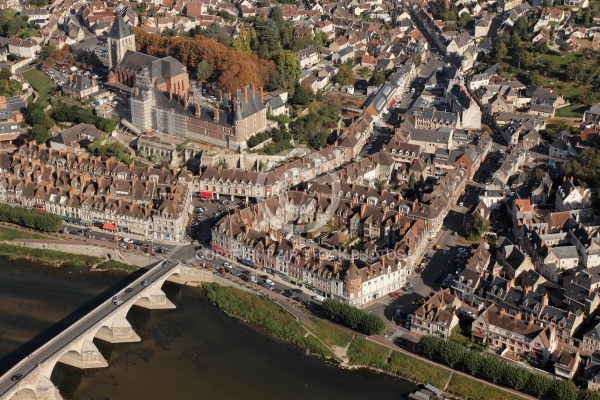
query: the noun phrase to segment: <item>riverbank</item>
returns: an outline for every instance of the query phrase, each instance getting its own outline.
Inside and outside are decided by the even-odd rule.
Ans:
[[[284,310],[277,304],[264,297],[231,287],[226,288],[215,284],[204,284],[203,289],[209,300],[225,313],[261,328],[271,335],[298,345],[311,353],[330,360],[334,353],[340,367],[350,369],[368,369],[419,384],[430,384],[443,389],[448,394],[460,399],[517,400],[532,398],[521,393],[511,392],[499,387],[486,384],[474,378],[439,365],[422,360],[417,356],[393,349],[383,344],[368,340],[364,337],[326,321],[315,318],[298,318]],[[300,338],[312,337],[316,338],[306,342]]]
[[[0,257],[10,261],[30,263],[38,263],[52,267],[69,267],[103,271],[112,270],[128,272],[132,272],[138,269],[138,267],[112,260],[107,260],[92,256],[81,255],[53,250],[36,248],[32,248],[5,243],[0,243]]]

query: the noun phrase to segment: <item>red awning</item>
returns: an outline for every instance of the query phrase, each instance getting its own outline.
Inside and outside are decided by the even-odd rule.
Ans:
[[[212,192],[201,191],[198,193],[199,197],[209,200],[212,199]]]
[[[102,229],[112,231],[117,231],[117,226],[111,223],[107,222],[103,224]]]
[[[211,244],[211,250],[216,251],[214,252],[220,253],[225,255],[229,255],[230,253],[229,251],[219,247]]]

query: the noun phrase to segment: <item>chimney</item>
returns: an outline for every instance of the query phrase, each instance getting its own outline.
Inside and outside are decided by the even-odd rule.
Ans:
[[[264,96],[263,89],[262,85],[259,89],[260,96],[261,102],[262,103],[264,103]]]
[[[522,318],[522,313],[521,311],[517,311],[515,314],[514,319],[517,320],[521,320]]]
[[[96,81],[95,79],[91,79],[91,85],[92,87],[96,86]]]
[[[506,311],[502,308],[499,308],[498,313],[499,316],[503,316],[505,312]]]
[[[248,86],[246,86],[243,88],[243,92],[244,100],[246,103],[248,100]]]
[[[572,175],[570,178],[571,183],[575,182],[574,181],[574,179]]]
[[[184,96],[184,108],[187,109],[188,107],[188,96]]]
[[[219,109],[215,107],[213,110],[214,120],[217,124],[219,121]]]
[[[172,100],[173,92],[172,93],[172,88],[169,88],[169,100]]]
[[[566,182],[567,178],[565,175],[563,178],[563,182]]]
[[[72,83],[73,81],[73,76],[71,73],[69,76],[69,83]]]
[[[256,88],[254,83],[252,83],[251,86],[252,93],[250,93],[254,96],[256,93]]]
[[[546,293],[544,293],[543,297],[542,295],[542,299],[541,303],[543,306],[547,306],[548,304],[548,294]]]
[[[196,104],[196,117],[199,117],[200,115],[200,106],[197,102]]]

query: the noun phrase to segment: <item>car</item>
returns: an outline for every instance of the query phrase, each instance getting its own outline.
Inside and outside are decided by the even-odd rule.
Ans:
[[[144,286],[148,286],[150,283],[150,281],[146,280],[142,282],[143,287]]]
[[[273,288],[272,291],[278,294],[283,294],[283,291],[282,290],[277,288]]]
[[[117,307],[118,306],[120,305],[124,302],[122,300],[119,300],[114,303]]]
[[[231,269],[232,267],[232,265],[230,263],[226,262],[224,262],[223,264],[223,268],[224,267],[228,269]]]
[[[303,242],[301,245],[300,243],[300,249],[302,249],[306,248],[306,246]]]
[[[120,296],[116,295],[118,296],[114,296],[112,300],[114,302],[115,302],[121,299],[121,296]]]
[[[459,233],[455,232],[454,231],[453,236],[458,236],[458,234]]]
[[[459,204],[460,207],[463,207],[464,205],[463,201],[462,203],[461,201]]]
[[[285,297],[292,298],[294,295],[293,291],[292,291],[288,289],[287,289],[283,291],[283,294]]]
[[[307,241],[305,242],[310,243],[314,243],[314,240],[309,238],[305,240]]]
[[[237,277],[241,276],[240,272],[236,271],[232,271],[231,274],[232,275]]]
[[[130,293],[132,290],[132,288],[127,288],[125,291],[125,293]]]
[[[394,341],[394,345],[395,344],[399,346],[403,345],[405,344],[405,340],[400,338],[396,338]]]
[[[242,280],[246,282],[248,282],[250,279],[247,275],[243,274],[242,273],[241,278]]]
[[[23,374],[16,374],[11,377],[11,381],[19,381],[21,378],[22,380]]]
[[[270,286],[274,286],[274,282],[270,279],[266,279],[265,282],[266,284]]]

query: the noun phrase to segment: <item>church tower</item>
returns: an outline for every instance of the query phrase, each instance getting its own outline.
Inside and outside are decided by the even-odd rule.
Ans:
[[[129,50],[135,51],[135,37],[133,32],[127,25],[120,13],[118,12],[108,35],[107,44],[108,49],[109,67],[111,69],[115,68],[117,64],[121,61],[128,49]]]

